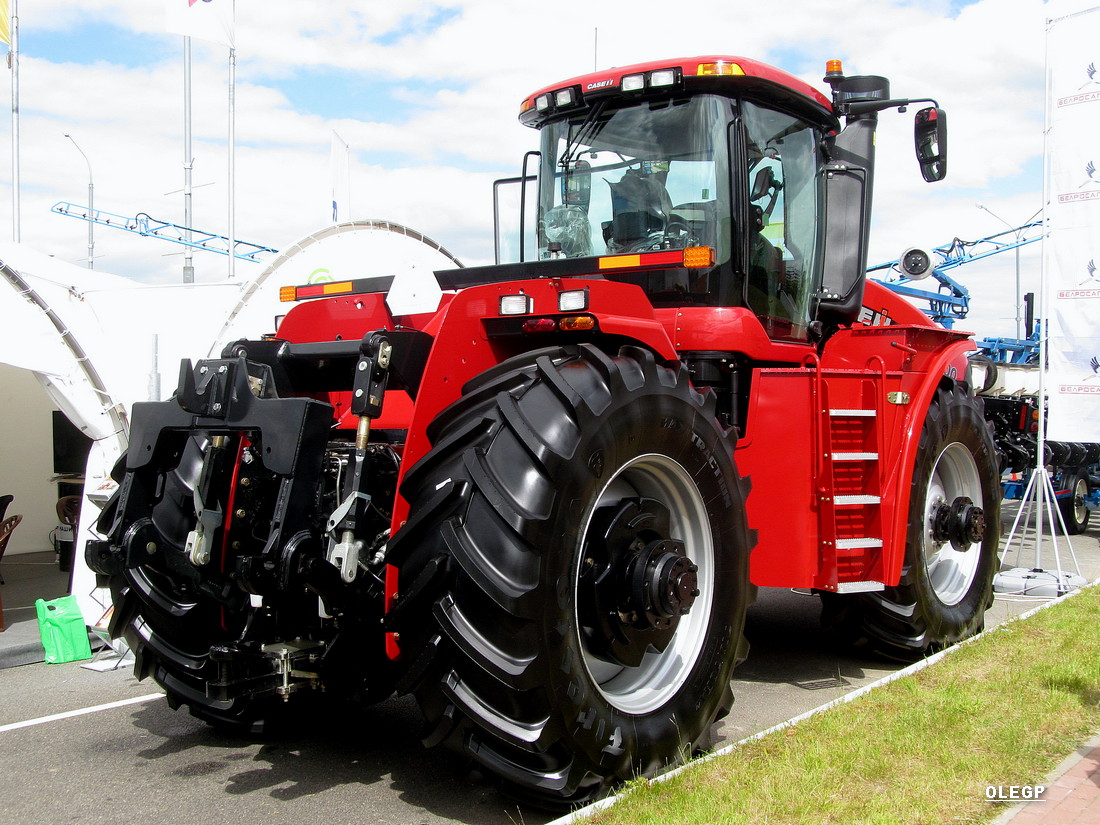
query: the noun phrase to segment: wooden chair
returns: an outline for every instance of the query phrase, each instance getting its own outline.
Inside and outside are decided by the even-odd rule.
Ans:
[[[2,559],[11,535],[14,530],[22,520],[22,515],[15,515],[0,522],[0,561]],[[1,574],[0,576],[0,585],[5,583]]]
[[[72,495],[62,497],[57,501],[56,508],[57,515],[61,523],[76,528],[78,524],[80,511],[83,497],[79,495]]]

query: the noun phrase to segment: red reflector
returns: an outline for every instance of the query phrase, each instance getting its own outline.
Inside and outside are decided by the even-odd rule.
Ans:
[[[299,299],[349,293],[353,291],[353,284],[349,281],[333,282],[301,286],[297,287],[296,296]]]
[[[557,322],[551,318],[537,318],[525,320],[521,328],[524,333],[551,332],[557,330]]]
[[[613,269],[670,266],[683,266],[683,250],[669,250],[656,252],[604,257],[599,258],[599,270]]]

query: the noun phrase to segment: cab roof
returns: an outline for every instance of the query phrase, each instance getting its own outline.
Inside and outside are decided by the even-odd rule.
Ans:
[[[550,115],[539,112],[537,105],[538,98],[568,89],[578,90],[584,102],[607,95],[624,95],[628,93],[623,87],[623,79],[638,76],[649,76],[664,69],[676,72],[678,87],[702,91],[729,92],[735,90],[757,94],[828,121],[835,120],[836,116],[829,98],[809,84],[790,73],[753,59],[728,55],[707,55],[684,58],[673,58],[606,69],[555,83],[531,94],[522,102],[520,118],[525,124],[538,127]]]

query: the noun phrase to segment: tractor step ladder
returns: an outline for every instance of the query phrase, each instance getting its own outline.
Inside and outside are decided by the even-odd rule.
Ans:
[[[884,443],[883,425],[884,375],[870,370],[822,370],[819,365],[815,382],[818,422],[818,457],[815,482],[819,508],[820,561],[817,585],[820,589],[841,593],[868,592],[883,590],[882,558],[883,537],[881,448]]]

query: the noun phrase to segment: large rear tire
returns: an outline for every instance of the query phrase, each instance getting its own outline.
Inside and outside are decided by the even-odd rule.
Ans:
[[[1001,493],[995,447],[982,414],[982,403],[962,384],[940,387],[930,406],[922,430],[912,480],[904,566],[899,584],[884,591],[851,595],[823,594],[823,620],[843,643],[903,661],[912,661],[978,632],[984,627],[984,613],[992,602],[992,580],[998,565]]]
[[[187,560],[185,548],[188,533],[195,525],[193,493],[201,473],[208,442],[205,438],[188,438],[178,468],[162,477],[163,492],[150,513],[159,540],[148,543],[145,563],[124,568],[109,578],[114,607],[111,628],[112,637],[123,637],[135,655],[135,674],[139,680],[152,677],[164,690],[172,707],[186,706],[196,717],[224,729],[246,729],[258,723],[270,703],[243,696],[227,702],[210,698],[206,686],[218,680],[218,665],[210,652],[218,646],[232,644],[254,612],[245,594],[224,587],[224,577],[204,571]]]
[[[529,802],[555,808],[595,797],[617,782],[653,773],[688,756],[707,739],[712,724],[730,709],[730,674],[742,647],[744,617],[750,596],[743,485],[734,470],[730,446],[714,415],[713,398],[692,390],[684,370],[663,368],[648,351],[628,347],[613,358],[588,345],[508,362],[467,388],[464,398],[440,415],[431,433],[435,448],[409,474],[401,489],[413,509],[391,548],[389,560],[400,568],[401,593],[394,616],[409,669],[403,687],[415,695],[427,721],[425,743],[442,744],[470,757]]]

